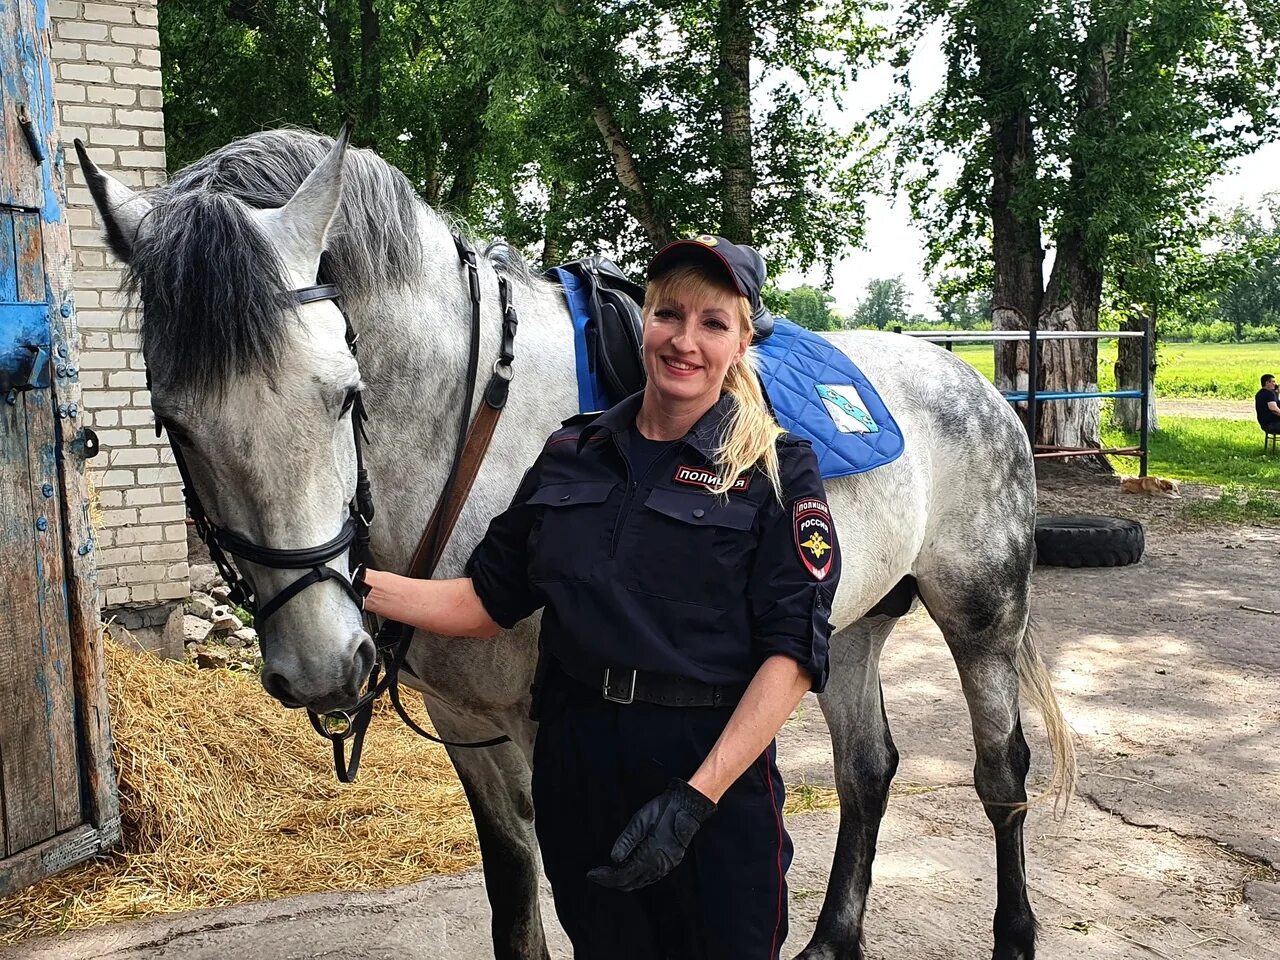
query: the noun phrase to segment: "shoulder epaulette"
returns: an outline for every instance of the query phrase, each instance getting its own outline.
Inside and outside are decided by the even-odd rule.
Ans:
[[[811,440],[787,432],[780,435],[777,441],[778,445],[784,447],[811,446]]]
[[[561,428],[585,425],[600,416],[602,411],[597,411],[593,412],[581,413],[561,421]]]

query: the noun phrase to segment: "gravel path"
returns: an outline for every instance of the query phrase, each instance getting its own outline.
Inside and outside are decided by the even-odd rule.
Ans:
[[[1256,417],[1253,401],[1244,400],[1218,400],[1195,398],[1157,398],[1157,415],[1162,413],[1167,415],[1192,418],[1246,421],[1254,421]]]

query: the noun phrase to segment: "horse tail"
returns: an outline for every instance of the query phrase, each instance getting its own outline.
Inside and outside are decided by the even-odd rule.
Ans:
[[[1045,725],[1052,757],[1052,773],[1049,785],[1044,796],[1053,796],[1055,817],[1065,814],[1076,788],[1078,773],[1073,731],[1064,716],[1052,687],[1047,669],[1038,651],[1033,636],[1033,623],[1029,618],[1017,651],[1016,665],[1019,679],[1020,696],[1024,702],[1032,704],[1039,709]]]

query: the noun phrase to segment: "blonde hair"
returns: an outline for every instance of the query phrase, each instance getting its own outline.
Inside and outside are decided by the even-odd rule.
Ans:
[[[713,458],[720,480],[712,493],[725,495],[742,473],[757,466],[766,474],[780,502],[782,495],[776,440],[785,432],[776,422],[765,400],[758,376],[754,355],[748,350],[728,368],[722,390],[734,399],[734,408],[727,419]],[[697,297],[720,299],[727,295],[732,298],[738,318],[741,338],[749,339],[753,333],[750,302],[727,283],[711,276],[697,266],[683,264],[648,282],[642,314],[647,324],[663,297],[678,291]]]

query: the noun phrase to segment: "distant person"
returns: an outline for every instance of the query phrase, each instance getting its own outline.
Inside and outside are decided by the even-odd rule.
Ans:
[[[1280,395],[1277,391],[1277,383],[1274,374],[1264,374],[1261,378],[1261,388],[1255,396],[1255,404],[1257,420],[1262,429],[1268,433],[1280,434]]]

